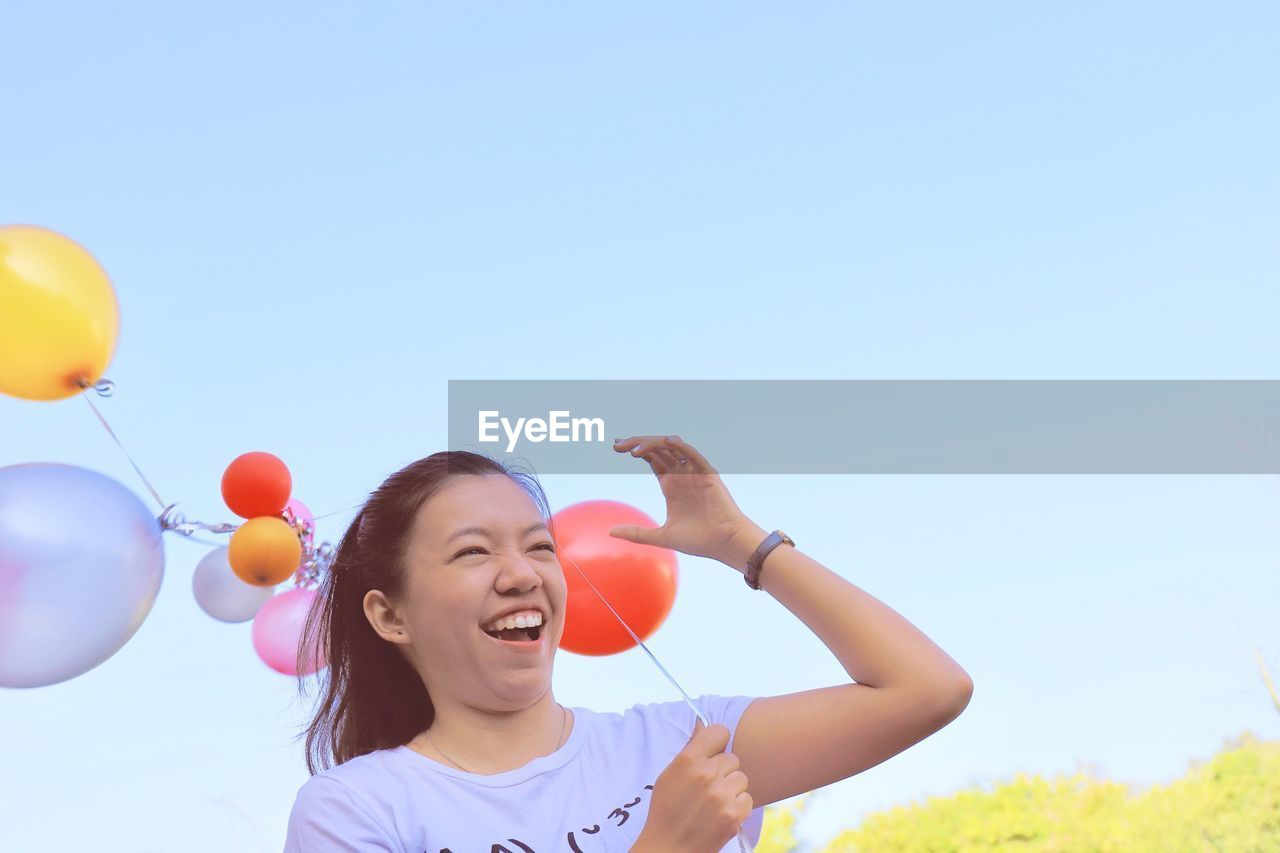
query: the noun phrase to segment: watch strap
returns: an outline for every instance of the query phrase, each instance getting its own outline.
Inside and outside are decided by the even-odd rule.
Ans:
[[[759,576],[764,560],[771,551],[779,545],[785,543],[794,547],[794,541],[780,530],[773,530],[762,542],[748,559],[744,579],[748,586],[755,590],[759,590]]]

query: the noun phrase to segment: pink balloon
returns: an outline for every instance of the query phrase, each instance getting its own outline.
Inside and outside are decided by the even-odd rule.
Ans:
[[[291,512],[295,517],[301,521],[314,522],[313,515],[306,505],[296,498],[290,498],[285,507],[285,509]]]
[[[314,533],[314,518],[312,513],[306,505],[296,498],[290,498],[285,507],[286,514],[291,515],[299,522],[306,522],[311,524],[313,532],[312,536],[306,537],[306,544],[310,545],[313,539]]]
[[[269,599],[258,611],[254,618],[252,629],[252,640],[256,653],[271,669],[289,676],[310,675],[327,666],[322,648],[315,649],[303,672],[296,671],[296,661],[299,644],[306,616],[317,596],[313,589],[297,587],[278,594]]]

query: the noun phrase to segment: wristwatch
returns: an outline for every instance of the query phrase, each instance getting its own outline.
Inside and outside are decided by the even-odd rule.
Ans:
[[[780,530],[773,530],[764,540],[748,559],[744,579],[748,586],[755,590],[759,590],[759,576],[763,562],[769,553],[779,545],[785,543],[794,547],[794,541]]]

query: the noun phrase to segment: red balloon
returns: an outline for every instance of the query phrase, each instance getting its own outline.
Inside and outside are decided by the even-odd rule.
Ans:
[[[642,640],[647,639],[664,621],[673,606],[677,582],[677,562],[674,550],[631,542],[608,535],[610,528],[624,523],[650,528],[660,526],[642,511],[623,503],[605,500],[591,500],[572,505],[552,515],[552,524],[567,585],[565,625],[559,648],[575,653],[600,656],[618,653],[637,644],[583,578],[582,572]]]
[[[289,470],[279,458],[267,452],[249,452],[237,457],[227,468],[222,479],[221,488],[224,501],[231,511],[244,518],[251,519],[261,516],[280,515],[290,497],[292,482]]]

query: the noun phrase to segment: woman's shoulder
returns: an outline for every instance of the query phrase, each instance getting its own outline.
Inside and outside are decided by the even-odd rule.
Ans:
[[[617,717],[661,718],[692,727],[696,716],[690,701],[698,708],[707,719],[714,723],[736,717],[756,697],[743,695],[702,694],[688,701],[683,699],[666,701],[654,701],[634,704],[622,712],[614,713]]]
[[[371,790],[367,780],[377,778],[378,769],[386,757],[370,752],[311,775],[299,788],[288,821],[285,853],[317,849],[330,849],[329,845],[338,842],[355,845],[355,849],[385,851],[399,849],[394,842],[395,835],[384,809],[379,807],[375,789]]]
[[[689,703],[682,699],[669,701],[655,701],[636,703],[621,711],[593,712],[594,723],[602,735],[608,737],[628,736],[643,737],[677,737],[686,740],[694,732],[696,716]],[[711,723],[725,724],[733,733],[744,710],[755,697],[743,695],[728,696],[715,694],[703,694],[691,700]]]
[[[362,783],[367,779],[383,775],[391,756],[395,752],[394,748],[377,750],[354,757],[346,761],[318,771],[305,780],[299,791],[300,796],[304,791],[311,795],[326,793],[332,795],[342,789],[359,789],[365,787]]]

